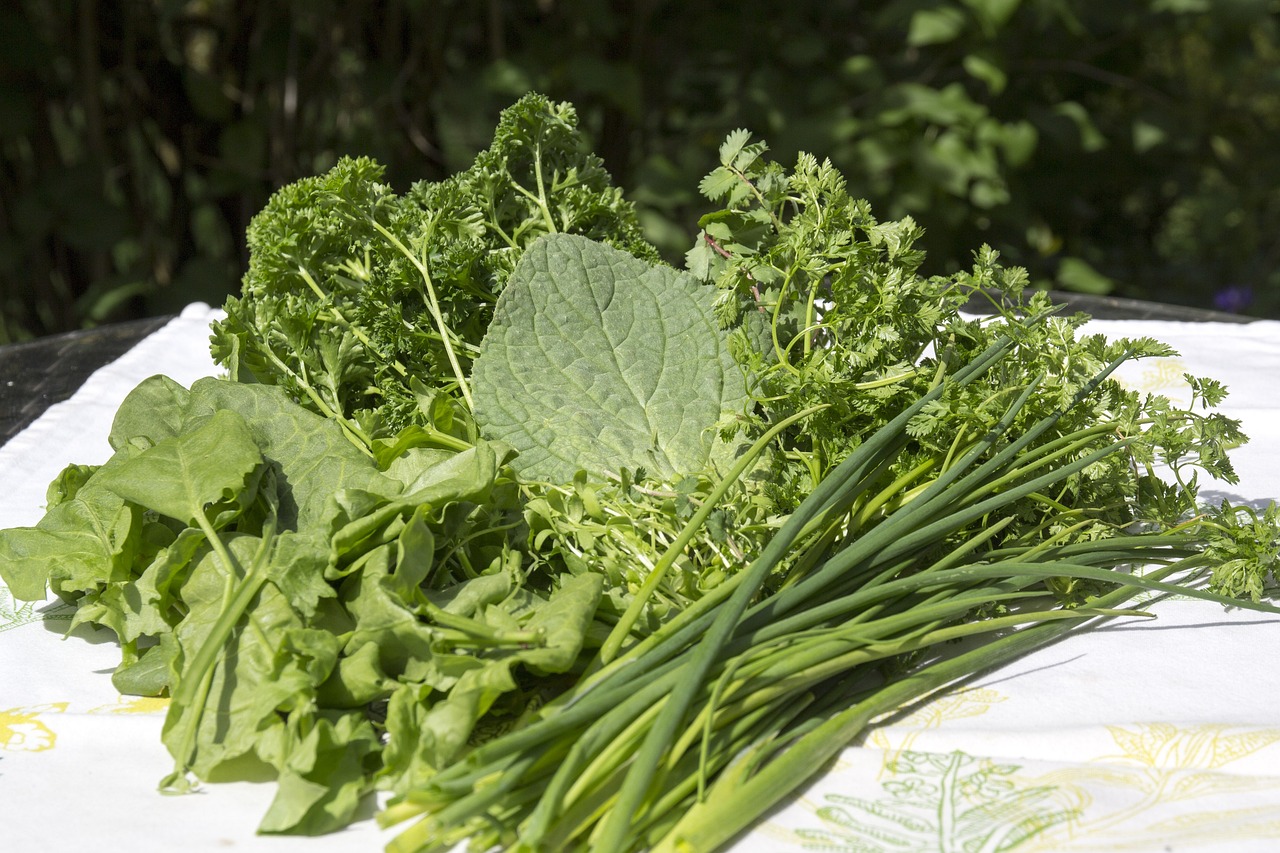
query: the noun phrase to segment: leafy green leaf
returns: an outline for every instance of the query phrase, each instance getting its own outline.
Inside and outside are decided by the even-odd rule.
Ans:
[[[75,497],[56,505],[32,528],[17,528],[0,531],[0,576],[14,597],[21,600],[44,600],[47,585],[56,593],[64,595],[96,589],[108,583],[126,580],[137,547],[138,513],[113,492],[97,486],[96,478],[78,491]],[[105,466],[98,472],[108,471],[111,466]]]
[[[280,387],[237,383],[208,377],[193,384],[186,418],[195,419],[224,410],[233,411],[242,417],[254,441],[265,457],[278,464],[284,475],[285,488],[280,509],[280,525],[283,530],[303,527],[325,516],[327,504],[340,488],[362,489],[392,497],[400,494],[400,483],[379,473],[372,459],[348,441],[339,425],[300,406]]]
[[[956,38],[963,31],[965,24],[965,16],[961,10],[950,6],[942,6],[930,9],[921,9],[912,16],[906,42],[910,46],[924,46],[949,42]]]
[[[364,793],[368,790],[370,757],[376,758],[381,746],[372,724],[359,712],[316,718],[299,741],[291,746],[286,763],[280,774],[276,796],[259,826],[259,832],[317,835],[338,830],[350,823]]]
[[[1105,295],[1115,290],[1115,283],[1081,258],[1067,257],[1060,262],[1058,273],[1058,280],[1064,289],[1088,294]]]
[[[481,718],[501,695],[516,689],[515,668],[521,666],[545,673],[565,673],[578,658],[603,591],[603,577],[589,573],[570,578],[546,601],[537,601],[523,626],[536,640],[530,643],[487,650],[457,664],[462,672],[447,694],[432,701],[421,687],[405,684],[390,698],[387,725],[390,739],[386,752],[384,775],[398,791],[418,774],[443,767],[457,756]],[[456,604],[468,597],[472,606],[478,603],[471,595],[480,591],[490,596],[499,591],[494,583],[486,582],[483,590],[472,587],[454,598]],[[513,627],[519,622],[498,605],[487,607],[488,619],[506,621]]]
[[[114,417],[109,437],[111,446],[118,451],[143,438],[149,446],[177,434],[181,428],[182,413],[189,398],[189,391],[171,378],[161,375],[157,375],[143,381],[127,395]]]
[[[494,483],[500,459],[490,443],[481,443],[461,453],[438,454],[424,451],[420,461],[413,455],[401,456],[388,470],[387,475],[405,484],[404,500],[410,503],[440,505],[447,502],[464,501],[481,502]]]
[[[233,411],[223,410],[215,413],[199,428],[166,438],[137,456],[100,470],[96,478],[97,484],[139,505],[192,526],[203,516],[208,505],[241,497],[252,475],[264,460],[244,419]]]
[[[506,287],[475,365],[476,417],[485,436],[509,443],[520,454],[511,465],[526,478],[568,482],[580,468],[596,476],[623,468],[644,468],[665,479],[703,469],[713,443],[712,428],[725,412],[742,412],[747,399],[743,374],[728,352],[726,340],[713,316],[715,293],[692,277],[663,266],[653,266],[617,250],[577,236],[550,235],[531,245]]]

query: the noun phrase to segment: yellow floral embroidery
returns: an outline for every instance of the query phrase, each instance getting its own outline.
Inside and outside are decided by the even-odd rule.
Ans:
[[[153,714],[166,712],[170,703],[170,699],[166,697],[151,697],[125,696],[121,695],[117,702],[93,708],[89,713],[100,714]]]
[[[1280,820],[1275,807],[1223,809],[1233,795],[1280,789],[1280,778],[1221,771],[1224,767],[1280,742],[1280,729],[1241,730],[1223,725],[1178,726],[1167,723],[1147,723],[1132,727],[1107,727],[1120,752],[1099,757],[1089,765],[1069,768],[1045,775],[1036,782],[1082,791],[1108,788],[1113,806],[1109,811],[1087,810],[1079,821],[1069,823],[1038,839],[1034,849],[1062,850],[1078,844],[1092,849],[1105,837],[1107,849],[1146,849],[1173,835],[1188,844],[1237,839],[1276,837]]]
[[[941,693],[929,699],[926,703],[915,708],[894,724],[900,724],[908,730],[896,744],[891,742],[891,735],[883,728],[874,729],[867,737],[866,745],[883,749],[886,753],[884,764],[885,768],[913,746],[923,731],[940,728],[946,721],[974,717],[987,713],[992,706],[1006,700],[1006,696],[991,688],[967,688]]]
[[[0,711],[0,750],[13,751],[38,752],[52,749],[56,741],[56,733],[38,718],[43,715],[64,712],[69,704],[65,702],[35,706],[14,708]]]
[[[1131,763],[1146,767],[1167,769],[1218,768],[1252,754],[1280,740],[1280,729],[1248,730],[1232,734],[1226,725],[1205,725],[1184,729],[1167,723],[1141,724],[1135,732],[1118,726],[1107,726],[1113,739],[1123,752],[1119,755],[1102,757],[1099,761],[1118,763]]]
[[[1123,368],[1116,375],[1118,382],[1134,391],[1164,395],[1173,400],[1185,403],[1189,398],[1190,388],[1183,375],[1188,372],[1187,364],[1180,358],[1155,358],[1139,362],[1127,369]]]
[[[1155,391],[1164,390],[1185,389],[1187,385],[1184,375],[1188,370],[1185,364],[1181,359],[1161,358],[1148,363],[1142,375],[1144,390]]]

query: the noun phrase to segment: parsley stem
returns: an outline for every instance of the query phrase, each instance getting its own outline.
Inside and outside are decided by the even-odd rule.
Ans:
[[[362,327],[351,323],[345,318],[338,307],[332,303],[330,296],[323,291],[306,268],[299,264],[298,271],[304,281],[321,300],[329,304],[329,316],[338,324],[349,331],[372,353],[382,362],[389,365],[403,377],[408,377],[408,370],[396,359],[387,357],[382,354],[367,335]]]
[[[430,272],[424,259],[409,250],[399,238],[380,223],[370,216],[369,221],[372,226],[413,264],[420,274],[424,283],[427,307],[438,330],[460,392],[469,410],[474,410],[474,405],[466,375],[461,366],[453,344],[456,337],[445,321]]]
[[[547,194],[544,182],[541,143],[539,142],[534,144],[534,156],[535,178],[538,190],[536,201],[542,213],[547,226],[551,234],[559,231],[553,218],[547,202]]]
[[[537,193],[532,192],[512,178],[509,181],[510,186],[535,204],[541,214],[548,233],[559,233],[560,229],[557,227],[547,202],[547,195],[543,175],[540,143],[534,145],[534,165]]]
[[[320,397],[311,383],[304,377],[300,376],[280,359],[270,347],[263,344],[262,351],[281,373],[292,378],[322,414],[337,423],[345,435],[355,446],[368,455],[372,456],[372,441],[358,425],[330,406]]]

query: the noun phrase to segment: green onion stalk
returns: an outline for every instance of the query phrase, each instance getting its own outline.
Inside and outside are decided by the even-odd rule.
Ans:
[[[1073,538],[1079,523],[1034,540],[1024,537],[990,546],[1017,501],[1039,496],[1134,442],[1103,424],[1056,437],[1051,432],[1066,412],[1092,394],[1123,358],[1106,367],[1066,406],[1011,435],[1038,382],[1023,386],[992,428],[937,463],[918,466],[886,490],[882,475],[908,444],[907,422],[946,390],[973,382],[1009,352],[1014,342],[1001,338],[864,441],[795,509],[755,560],[645,638],[632,636],[632,619],[620,620],[577,685],[524,719],[518,728],[484,744],[392,803],[379,818],[386,826],[414,820],[387,848],[394,853],[444,851],[460,841],[515,851],[710,851],[720,848],[808,781],[845,746],[877,720],[940,689],[1016,658],[1094,619],[1149,615],[1128,605],[1142,591],[1171,592],[1225,601],[1199,584],[1211,562],[1204,552],[1202,522],[1195,520],[1164,530],[1114,530],[1111,535]],[[1063,604],[1048,589],[1063,578],[1085,582],[1102,591],[1086,601]],[[781,575],[786,581],[766,596],[766,582]],[[658,579],[637,594],[636,613]],[[1230,603],[1275,612],[1266,604]]]

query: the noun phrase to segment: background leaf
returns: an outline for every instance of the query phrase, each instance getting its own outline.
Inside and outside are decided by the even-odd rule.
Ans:
[[[392,0],[384,4],[148,0],[96,3],[89,12],[67,4],[17,0],[0,12],[0,183],[7,206],[0,224],[0,342],[126,317],[168,313],[197,298],[215,304],[240,286],[248,221],[277,187],[332,167],[343,155],[371,155],[387,166],[387,183],[400,192],[419,179],[437,181],[466,167],[490,139],[497,113],[531,89],[576,104],[590,145],[637,206],[646,235],[674,262],[687,248],[703,204],[696,191],[726,133],[743,126],[768,139],[780,162],[790,164],[799,149],[830,157],[884,218],[914,217],[926,229],[927,274],[955,272],[984,241],[1048,286],[1060,257],[1082,257],[1115,282],[1117,294],[1280,317],[1280,99],[1280,21],[1272,3],[1186,0],[1125,4],[1070,4],[1055,0],[943,0],[882,4],[744,1],[733,6],[637,0],[608,4]],[[941,91],[958,82],[980,117],[888,123],[910,84]],[[1024,159],[993,155],[993,127],[1026,120],[1041,140]],[[949,166],[984,157],[996,173],[975,197]],[[1056,104],[1075,102],[1108,145],[1092,152]]]

